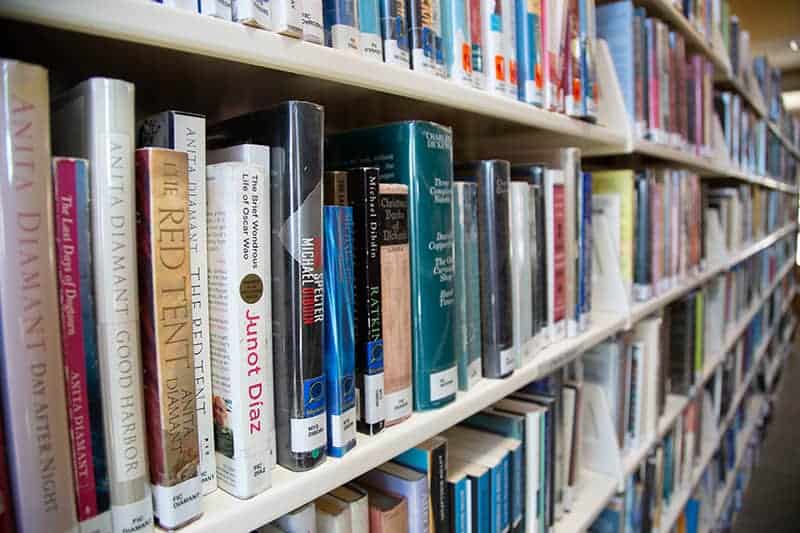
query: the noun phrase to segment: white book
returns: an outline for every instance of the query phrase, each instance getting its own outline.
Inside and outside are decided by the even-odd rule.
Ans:
[[[124,81],[104,78],[90,78],[60,97],[53,104],[53,121],[54,145],[59,153],[85,158],[90,161],[95,292],[99,361],[101,373],[112,517],[115,532],[146,530],[153,520],[145,432],[140,341],[134,189],[134,85]]]
[[[658,430],[659,415],[658,410],[658,394],[660,374],[660,331],[662,318],[658,317],[651,317],[637,323],[634,329],[633,336],[634,342],[641,344],[644,356],[641,397],[640,395],[642,409],[641,414],[642,419],[641,428],[642,435],[645,439],[654,437]]]
[[[72,473],[62,355],[60,337],[53,223],[53,197],[50,172],[51,166],[48,73],[43,67],[0,58],[0,230],[0,356],[3,362],[1,374],[5,448],[10,474],[9,485],[14,501],[16,525],[20,532],[59,532],[76,531],[77,523]]]
[[[314,502],[311,502],[283,516],[277,520],[278,526],[287,533],[317,533],[316,518],[316,510]]]
[[[272,24],[271,29],[277,33],[296,38],[302,38],[303,34],[303,1],[299,0],[270,0],[272,15]]]
[[[532,300],[531,245],[530,231],[531,227],[529,207],[530,203],[530,187],[527,181],[512,181],[509,185],[509,220],[511,256],[511,287],[513,331],[513,343],[515,354],[515,367],[520,368],[527,360],[526,355],[532,355],[532,350],[525,350],[532,335],[533,308]]]
[[[231,16],[233,21],[251,26],[269,30],[273,29],[272,22],[272,2],[269,0],[231,0],[232,4]]]
[[[272,355],[270,347],[271,325],[269,320],[270,285],[266,265],[269,261],[268,178],[264,166],[250,163],[232,162],[207,166],[209,298],[213,399],[218,485],[227,492],[239,498],[248,498],[262,492],[270,486],[271,477],[269,465],[269,435],[274,434],[274,418],[273,391],[267,387],[267,380],[272,368]]]
[[[311,42],[315,44],[324,45],[323,7],[322,0],[302,0],[302,38],[304,41]]]
[[[197,0],[198,9],[201,14],[215,17],[230,21],[233,20],[232,15],[232,5],[236,0]]]
[[[367,492],[351,483],[350,485],[341,486],[330,492],[330,495],[344,502],[348,505],[348,509],[352,529],[352,533],[369,533],[369,504]]]
[[[558,302],[555,287],[556,260],[555,255],[556,250],[555,235],[554,205],[555,201],[555,187],[564,186],[564,172],[556,169],[546,169],[544,173],[545,205],[545,229],[547,280],[547,292],[548,338],[549,342],[556,342],[566,337],[566,317],[556,320],[555,308],[558,303],[565,307],[565,302]],[[566,278],[566,269],[563,276]],[[566,279],[561,282],[566,284]],[[566,248],[566,242],[563,246]]]
[[[160,0],[160,3],[166,6],[193,12],[197,12],[197,0]]]
[[[353,529],[352,522],[352,517],[349,511],[349,506],[344,502],[328,494],[324,494],[315,500],[317,533],[352,533]]]
[[[563,110],[563,89],[561,79],[562,75],[561,64],[561,48],[564,37],[567,3],[561,0],[542,0],[542,16],[547,18],[542,24],[545,29],[542,53],[546,56],[544,60],[544,87],[544,108],[548,110],[557,111]]]
[[[506,94],[506,66],[505,47],[506,43],[504,33],[502,10],[502,2],[498,0],[480,0],[481,16],[481,34],[483,43],[485,84],[483,88],[490,92],[502,95]]]
[[[505,58],[505,95],[514,100],[518,100],[518,83],[516,39],[516,11],[515,0],[501,0],[502,10],[503,40],[503,47]]]

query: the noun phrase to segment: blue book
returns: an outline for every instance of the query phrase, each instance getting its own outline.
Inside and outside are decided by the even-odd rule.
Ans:
[[[489,528],[481,531],[487,531],[491,533],[503,533],[509,526],[508,484],[509,480],[509,455],[507,450],[500,448],[487,451],[471,448],[460,442],[448,439],[451,444],[448,450],[448,455],[452,455],[454,459],[484,466],[489,469],[489,478],[490,484],[488,509],[489,523]]]
[[[607,41],[610,52],[623,95],[627,112],[632,125],[635,119],[635,91],[634,87],[635,77],[634,60],[633,29],[634,7],[631,0],[622,0],[597,7],[597,36]]]
[[[425,475],[421,473],[393,462],[388,462],[368,472],[359,478],[359,482],[378,489],[405,497],[408,505],[408,533],[429,533],[430,517],[428,484]]]
[[[698,533],[699,528],[701,501],[696,499],[690,499],[687,503],[684,511],[685,515],[685,533]]]
[[[622,503],[620,497],[615,497],[596,519],[589,529],[590,533],[622,533],[624,522]]]
[[[361,49],[359,30],[359,21],[356,17],[356,0],[323,0],[323,17],[326,45],[333,48],[348,50],[352,52],[360,53]]]
[[[448,471],[458,471],[462,470],[466,473],[468,481],[470,520],[471,531],[475,533],[480,532],[486,532],[490,531],[491,517],[490,507],[491,501],[491,472],[489,467],[456,457],[452,454],[448,454]]]
[[[466,533],[473,530],[471,511],[471,485],[469,476],[466,469],[460,465],[457,467],[448,460],[447,481],[447,496],[450,512],[450,521],[453,533]]]
[[[540,2],[525,0],[515,0],[517,61],[518,75],[518,98],[522,101],[539,106],[543,106],[543,88],[541,82],[541,66],[542,62],[541,53],[541,13]],[[537,70],[539,74],[537,84]]]
[[[409,43],[412,69],[418,71],[433,75],[439,75],[438,65],[441,57],[439,47],[441,43],[441,36],[437,31],[435,12],[439,12],[439,0],[406,0],[410,36]]]
[[[408,29],[408,22],[406,16],[406,0],[380,0],[380,20],[383,43],[383,52],[384,62],[410,68]]]
[[[429,494],[429,505],[432,521],[429,528],[432,533],[449,533],[451,529],[449,501],[447,497],[447,440],[439,435],[430,439],[410,449],[394,458],[394,462],[427,475]]]
[[[597,118],[596,56],[595,47],[596,34],[594,21],[596,20],[595,5],[595,0],[578,0],[579,32],[579,44],[581,49],[580,70],[580,76],[582,92],[582,101],[581,114],[583,118],[593,121]]]
[[[662,495],[665,502],[669,503],[673,491],[674,461],[674,437],[672,433],[665,436],[663,443],[663,469]]]
[[[327,402],[327,444],[328,454],[334,457],[341,457],[356,445],[355,370],[354,297],[353,288],[353,261],[352,238],[353,230],[352,207],[347,205],[347,172],[325,172],[323,218],[323,238],[324,260],[323,281],[325,322],[324,351],[325,378]]]
[[[592,259],[592,248],[593,244],[592,233],[592,174],[588,172],[582,172],[582,191],[581,199],[583,204],[581,209],[582,219],[581,223],[580,254],[580,321],[579,328],[582,332],[588,328],[591,311]]]
[[[358,0],[358,28],[360,32],[360,43],[362,54],[366,57],[379,62],[383,61],[383,43],[381,33],[379,0]]]
[[[472,86],[472,59],[470,39],[470,27],[469,12],[467,8],[469,0],[441,0],[442,20],[442,52],[445,71],[450,79],[466,86]]]

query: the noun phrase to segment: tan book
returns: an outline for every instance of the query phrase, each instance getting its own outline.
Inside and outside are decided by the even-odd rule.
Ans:
[[[151,482],[153,491],[154,514],[162,527],[170,529],[179,527],[202,515],[201,496],[202,483],[199,474],[199,448],[195,402],[195,379],[192,327],[192,295],[190,263],[188,196],[188,162],[187,153],[163,148],[143,148],[136,151],[137,212],[137,229],[142,351],[144,371],[144,386]]]
[[[352,533],[369,533],[369,512],[368,497],[365,490],[353,484],[349,484],[336,488],[328,494],[346,503],[349,509]]]
[[[328,494],[324,494],[315,501],[316,513],[316,521],[317,533],[352,533],[352,522],[348,504],[343,501]]]
[[[369,508],[369,521],[370,533],[408,533],[408,508],[406,499],[399,495],[382,491],[374,488],[365,486],[365,490],[368,492]]]
[[[410,285],[410,272],[407,215],[408,207],[408,189],[406,185],[381,183],[379,188],[381,216],[380,257],[381,266],[382,314],[384,353],[384,383],[386,414],[386,426],[393,425],[409,417],[412,411],[412,383]]]

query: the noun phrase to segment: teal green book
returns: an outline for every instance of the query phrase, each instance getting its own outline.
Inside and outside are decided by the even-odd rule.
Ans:
[[[381,182],[406,184],[409,189],[409,209],[408,214],[411,273],[411,332],[413,368],[414,410],[426,410],[440,407],[454,400],[458,384],[458,380],[453,341],[454,303],[454,258],[452,220],[452,186],[453,182],[452,133],[450,128],[430,122],[409,121],[333,134],[326,139],[326,168],[342,169],[364,166],[379,167]]]

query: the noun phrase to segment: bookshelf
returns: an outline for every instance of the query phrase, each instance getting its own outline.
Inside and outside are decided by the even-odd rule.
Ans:
[[[99,68],[131,69],[138,84],[153,89],[152,72],[176,62],[177,78],[191,71],[197,78],[186,78],[149,105],[157,109],[179,100],[196,80],[218,81],[214,91],[193,90],[186,97],[193,103],[221,103],[227,97],[246,108],[291,95],[324,103],[331,112],[326,116],[336,130],[363,124],[352,112],[354,102],[363,107],[370,123],[414,116],[453,125],[461,156],[487,156],[495,146],[499,156],[534,141],[542,146],[579,146],[591,155],[638,155],[699,173],[705,179],[733,179],[796,195],[798,186],[735,169],[725,160],[633,137],[615,81],[614,66],[600,62],[600,80],[610,80],[611,87],[601,95],[599,124],[592,124],[439,79],[271,33],[142,1],[66,0],[8,0],[0,4],[0,17],[13,20],[8,38],[20,37],[31,23],[57,30],[54,35],[25,52],[34,61],[50,53],[53,43],[61,44],[61,57],[82,58],[76,76]],[[442,409],[412,415],[411,419],[372,438],[359,434],[357,447],[342,459],[328,458],[323,465],[309,472],[295,473],[276,467],[271,489],[249,500],[238,500],[219,490],[204,498],[204,517],[180,531],[191,533],[222,531],[246,533],[349,481],[492,404],[526,384],[566,365],[611,335],[630,328],[640,320],[798,229],[794,222],[735,253],[720,264],[711,265],[648,301],[635,303],[627,314],[593,313],[588,331],[539,351],[534,361],[503,380],[484,380]],[[730,76],[730,64],[715,36],[704,36],[666,0],[645,0],[640,2],[683,34],[690,46],[706,55],[722,73],[719,83],[740,93],[761,117],[766,116],[763,102],[743,82]],[[559,533],[586,530],[617,491],[620,480],[586,471],[575,495],[573,509],[553,527]],[[770,286],[727,333],[720,353],[708,355],[698,391],[713,376],[724,355],[742,334],[750,321],[792,267],[791,262],[782,267]],[[656,435],[623,458],[624,472],[632,472],[675,423],[695,393],[685,397],[670,396]],[[674,502],[662,519],[661,531],[670,530],[720,442],[704,443],[703,455],[688,484],[673,496]],[[773,331],[768,332],[719,432],[731,425],[736,410],[762,362]],[[87,51],[97,44],[108,44],[117,54],[112,60]],[[750,405],[747,429],[740,435],[746,439],[755,430],[757,406]],[[771,122],[769,127],[798,161],[800,153]],[[244,88],[245,77],[258,73],[256,87]],[[230,116],[242,110],[218,105],[221,115]],[[768,372],[772,377],[785,356],[780,356]],[[497,140],[494,147],[481,144],[486,135]],[[780,315],[789,309],[787,298]],[[406,111],[411,102],[415,111]]]

